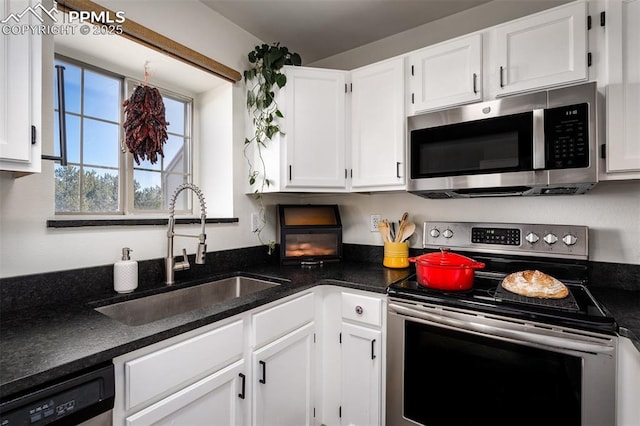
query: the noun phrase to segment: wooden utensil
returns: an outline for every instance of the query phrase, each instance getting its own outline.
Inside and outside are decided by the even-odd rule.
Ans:
[[[404,230],[409,222],[407,222],[408,214],[406,211],[401,218],[399,228],[395,237],[394,242],[399,242],[403,241],[403,236]]]
[[[403,233],[401,237],[401,241],[403,242],[407,240],[412,236],[415,231],[416,225],[413,223],[409,222],[405,227]]]
[[[388,220],[384,219],[386,220],[379,221],[378,224],[378,230],[382,237],[384,242],[390,242],[391,240],[391,235],[390,237],[391,232]]]

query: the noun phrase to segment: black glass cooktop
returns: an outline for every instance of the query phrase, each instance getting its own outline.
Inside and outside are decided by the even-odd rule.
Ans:
[[[418,302],[432,303],[440,305],[478,311],[517,318],[610,334],[615,334],[617,326],[612,316],[593,297],[585,285],[563,281],[570,291],[570,295],[567,299],[557,300],[552,300],[522,297],[508,292],[500,287],[501,279],[489,278],[475,278],[472,290],[455,292],[431,289],[421,286],[414,277],[392,285],[388,288],[388,296]]]

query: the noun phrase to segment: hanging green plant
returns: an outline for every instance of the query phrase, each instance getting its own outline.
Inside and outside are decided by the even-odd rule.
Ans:
[[[275,247],[275,241],[265,243],[261,237],[261,233],[265,225],[264,206],[262,195],[263,191],[270,186],[272,182],[266,175],[266,167],[262,153],[262,149],[267,147],[267,143],[279,134],[283,134],[278,120],[284,118],[276,102],[276,90],[286,86],[286,75],[280,71],[286,65],[300,66],[302,62],[299,54],[291,52],[279,43],[275,43],[271,45],[261,44],[248,54],[248,59],[252,66],[244,72],[244,80],[247,87],[247,96],[246,105],[251,116],[254,131],[251,137],[245,138],[244,155],[248,165],[248,174],[249,184],[254,189],[254,195],[260,205],[260,225],[254,230],[261,244],[268,245],[270,254]],[[255,162],[260,162],[257,168]]]

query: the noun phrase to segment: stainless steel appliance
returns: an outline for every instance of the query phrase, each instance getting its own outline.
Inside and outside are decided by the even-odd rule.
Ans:
[[[511,97],[408,117],[408,191],[429,198],[445,198],[520,195],[575,194],[584,193],[597,183],[597,92],[595,82]]]
[[[114,369],[113,364],[108,363],[53,382],[19,395],[3,397],[0,407],[0,425],[46,425],[52,423],[59,425],[88,425],[95,426],[110,425],[112,421],[112,409],[114,405],[115,388]]]
[[[425,222],[423,246],[429,250],[447,247],[486,264],[485,270],[476,270],[473,288],[467,291],[447,292],[422,287],[412,278],[389,287],[387,356],[387,425],[591,425],[598,426],[615,424],[617,326],[613,318],[590,294],[588,278],[588,228],[579,226],[482,223]],[[531,298],[510,293],[500,287],[500,283],[507,274],[525,269],[537,269],[561,280],[570,290],[569,298],[556,300]]]

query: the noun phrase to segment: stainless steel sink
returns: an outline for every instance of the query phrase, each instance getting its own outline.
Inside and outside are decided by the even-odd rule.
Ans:
[[[237,276],[201,284],[196,286],[185,288],[96,308],[95,310],[109,317],[127,325],[134,326],[145,324],[179,314],[188,312],[240,297],[279,285],[278,283],[259,279],[241,276]]]

